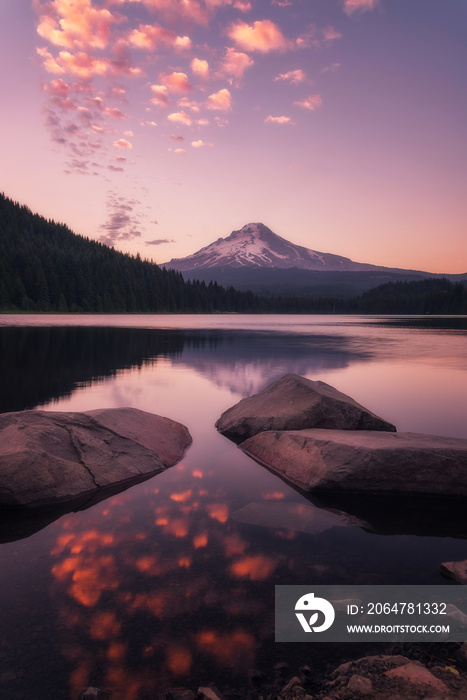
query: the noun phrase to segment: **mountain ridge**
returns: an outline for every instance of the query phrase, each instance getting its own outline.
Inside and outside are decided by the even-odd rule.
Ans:
[[[174,269],[180,272],[223,268],[232,269],[256,268],[281,270],[294,268],[303,270],[333,272],[343,271],[348,272],[378,271],[383,272],[404,272],[429,274],[422,271],[409,270],[356,262],[347,257],[318,251],[293,243],[277,234],[260,222],[252,222],[233,232],[225,238],[220,238],[191,255],[181,258],[175,258],[161,265],[169,269]]]

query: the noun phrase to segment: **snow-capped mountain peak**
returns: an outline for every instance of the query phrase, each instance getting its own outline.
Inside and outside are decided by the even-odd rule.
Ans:
[[[316,270],[345,269],[346,264],[353,264],[348,258],[318,252],[305,247],[293,244],[275,233],[262,223],[249,223],[239,230],[233,231],[227,238],[220,238],[191,255],[181,259],[173,259],[164,266],[182,271],[200,269],[225,267],[232,268],[274,268],[278,269],[293,268]]]

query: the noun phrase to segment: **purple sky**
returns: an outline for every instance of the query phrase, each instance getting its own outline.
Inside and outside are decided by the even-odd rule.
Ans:
[[[87,236],[161,262],[189,254],[249,222],[260,221],[293,242],[321,251],[345,255],[362,262],[451,273],[467,271],[467,138],[467,4],[460,0],[31,0],[2,0],[0,7],[0,66],[2,139],[0,189],[13,198]]]

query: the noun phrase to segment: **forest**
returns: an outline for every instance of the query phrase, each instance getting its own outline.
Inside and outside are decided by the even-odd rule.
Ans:
[[[282,296],[265,298],[248,291],[238,291],[232,287],[224,288],[216,282],[185,281],[180,273],[162,268],[151,261],[119,252],[103,244],[74,233],[66,226],[32,213],[30,209],[0,194],[0,312],[87,313],[223,313],[396,314],[467,314],[467,287],[461,283],[453,283],[443,278],[406,282],[388,282],[352,298]]]

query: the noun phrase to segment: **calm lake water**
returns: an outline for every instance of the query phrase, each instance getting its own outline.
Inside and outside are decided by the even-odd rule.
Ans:
[[[30,518],[3,515],[0,522],[0,670],[2,694],[12,700],[77,700],[80,691],[90,685],[113,689],[112,700],[152,700],[169,687],[197,687],[208,682],[244,688],[249,669],[270,669],[277,661],[289,661],[293,672],[303,663],[322,665],[361,654],[362,645],[275,644],[274,639],[274,585],[279,584],[450,584],[438,575],[441,562],[467,559],[467,518],[461,504],[405,503],[397,500],[315,504],[249,458],[215,430],[214,423],[224,410],[287,372],[293,372],[327,382],[396,425],[399,430],[467,438],[467,318],[438,317],[246,316],[0,316],[0,412],[30,409],[77,411],[103,407],[130,406],[173,418],[189,427],[194,443],[177,466],[83,511]],[[368,526],[348,525],[346,514],[365,519]]]

